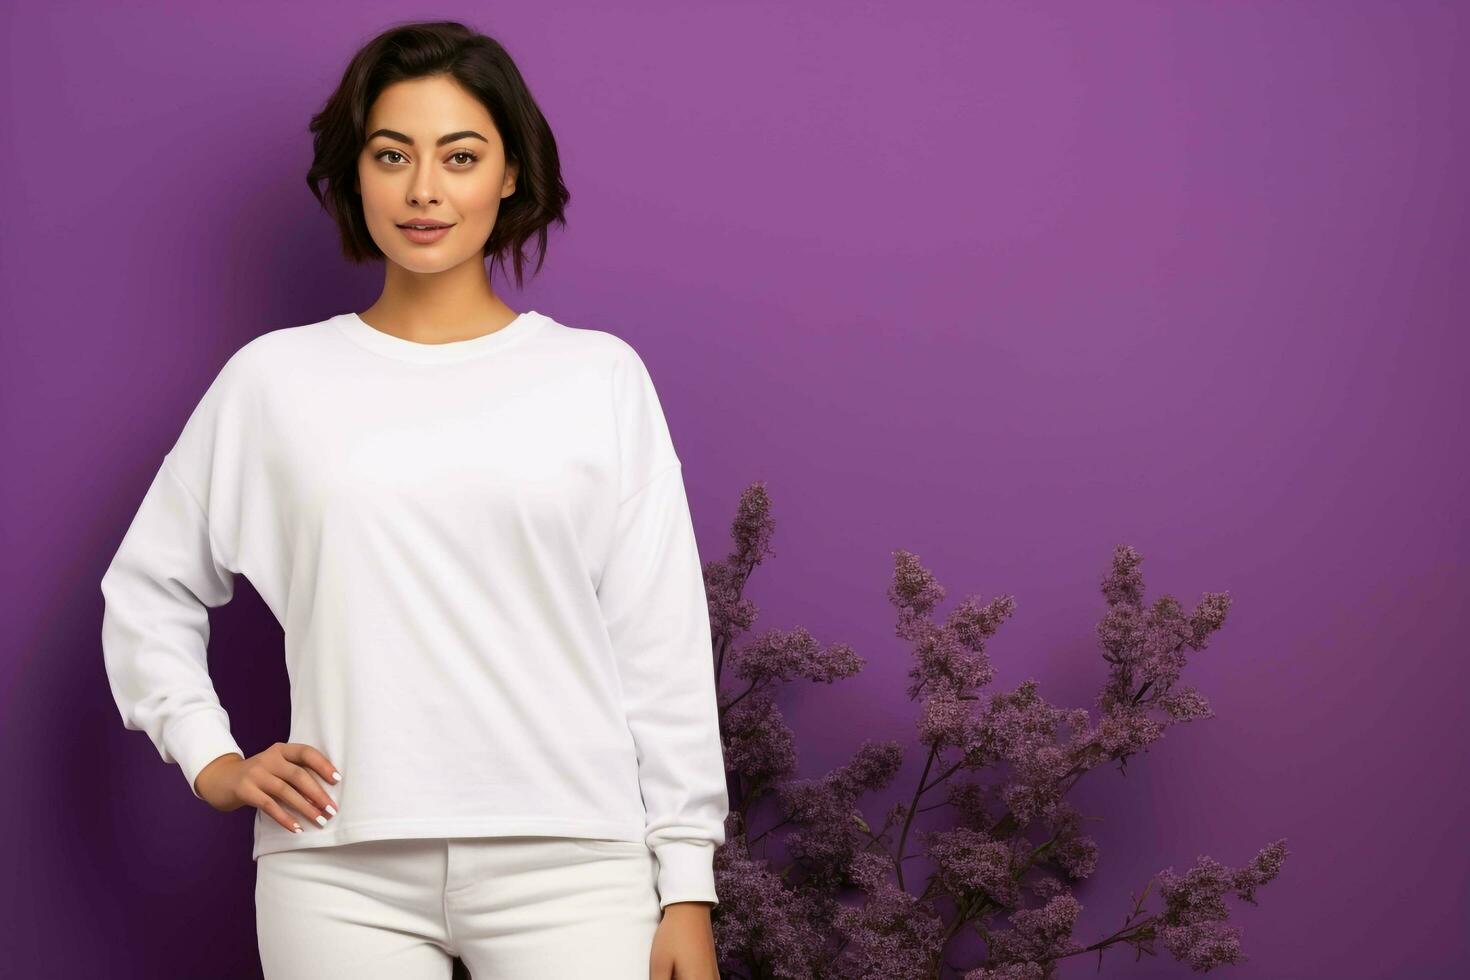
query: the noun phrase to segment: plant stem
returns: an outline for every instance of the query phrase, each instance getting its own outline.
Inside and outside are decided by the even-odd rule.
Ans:
[[[752,845],[776,829],[792,821],[792,817],[789,816],[774,824],[754,837],[747,837],[747,845]]]
[[[1156,916],[1131,925],[1126,926],[1110,936],[1081,949],[1055,957],[1054,959],[1060,959],[1089,952],[1102,950],[1120,941],[1132,938],[1136,934],[1153,929]]]
[[[919,784],[906,814],[894,858],[894,865],[900,890],[905,890],[902,863],[907,838],[918,801],[924,790],[925,781],[937,755],[937,748],[931,747],[924,769],[919,779]]]

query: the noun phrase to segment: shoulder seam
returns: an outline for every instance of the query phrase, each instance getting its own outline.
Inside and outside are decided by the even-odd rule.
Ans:
[[[163,458],[164,467],[183,490],[193,504],[200,515],[205,521],[207,527],[207,511],[189,486],[177,472],[170,460],[170,454],[166,453]]]
[[[207,510],[199,500],[187,483],[177,472],[170,460],[170,454],[166,453],[163,458],[163,468],[182,489],[195,508],[204,529],[208,547],[217,562],[233,574],[235,564],[232,557],[227,561],[220,560],[220,556],[227,556],[226,552],[219,547],[214,537],[213,527],[209,519]]]
[[[624,506],[670,472],[680,470],[682,466],[682,461],[677,461],[666,464],[649,477],[642,485],[619,501],[619,508]]]

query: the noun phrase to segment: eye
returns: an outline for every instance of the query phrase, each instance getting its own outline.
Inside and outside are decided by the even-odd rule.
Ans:
[[[384,149],[376,154],[374,158],[391,164],[397,162],[395,159],[389,159],[390,156],[399,159],[403,159],[403,154],[395,149]],[[451,160],[462,157],[466,158],[459,166],[466,167],[478,160],[478,156],[470,151],[457,151],[450,156]]]

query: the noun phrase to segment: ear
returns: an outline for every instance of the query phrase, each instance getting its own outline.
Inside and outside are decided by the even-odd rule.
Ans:
[[[503,185],[503,189],[502,198],[510,196],[515,192],[518,173],[518,164],[508,164]]]

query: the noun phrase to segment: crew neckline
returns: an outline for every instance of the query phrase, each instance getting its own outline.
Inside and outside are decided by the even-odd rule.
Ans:
[[[390,334],[368,324],[353,311],[333,317],[333,321],[348,339],[373,352],[400,360],[421,363],[443,363],[464,360],[506,348],[532,333],[546,318],[533,309],[521,313],[507,325],[492,332],[468,339],[435,344],[413,341]]]

